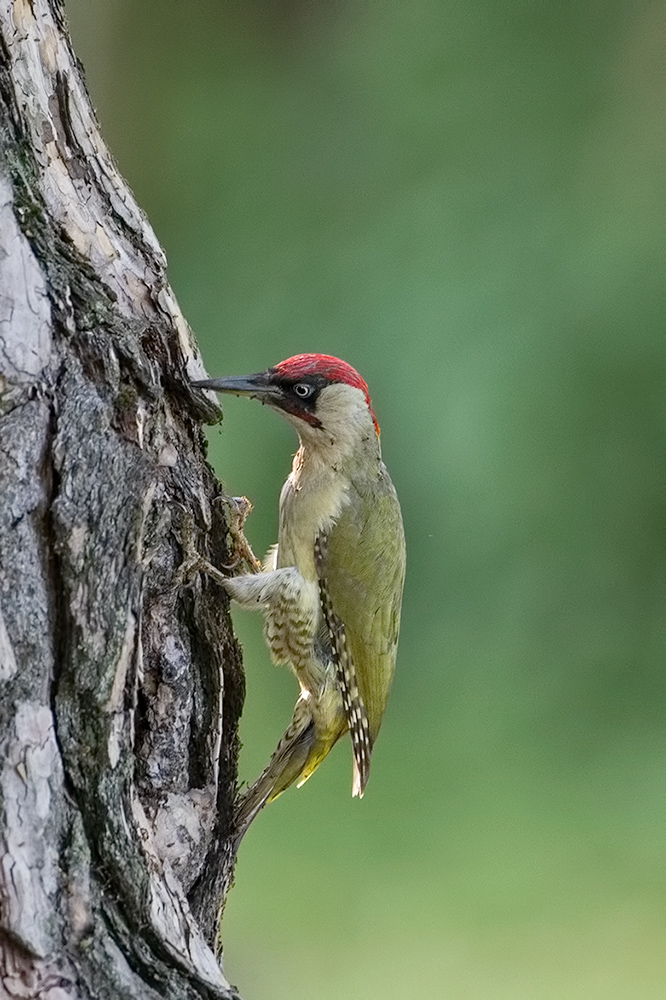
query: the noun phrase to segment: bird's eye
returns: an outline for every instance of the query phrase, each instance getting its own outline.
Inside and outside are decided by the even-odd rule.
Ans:
[[[313,390],[312,386],[308,384],[304,383],[298,383],[293,386],[293,390],[296,395],[303,399],[307,398],[312,394]]]

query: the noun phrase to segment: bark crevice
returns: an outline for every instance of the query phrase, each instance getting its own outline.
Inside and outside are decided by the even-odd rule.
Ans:
[[[198,524],[198,545],[221,563],[235,543],[224,497],[205,459],[201,422],[220,416],[214,404],[190,388],[190,377],[205,374],[196,346],[166,280],[164,254],[102,141],[56,0],[3,0],[0,4],[0,744],[0,983],[9,994],[64,998],[235,998],[214,956],[219,917],[233,874],[232,820],[236,794],[237,728],[244,692],[240,652],[232,632],[226,596],[209,580],[180,581],[182,519]]]

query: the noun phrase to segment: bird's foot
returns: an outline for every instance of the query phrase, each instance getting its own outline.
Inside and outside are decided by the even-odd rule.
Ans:
[[[226,570],[236,570],[238,574],[255,573],[261,572],[261,563],[254,554],[244,534],[244,522],[253,509],[252,503],[245,497],[220,497],[227,509],[232,547],[233,560],[229,563],[223,565]]]
[[[181,524],[181,543],[183,555],[183,560],[173,576],[176,587],[188,585],[198,573],[202,573],[210,577],[221,586],[225,585],[227,577],[209,561],[203,557],[196,547],[195,540],[195,526],[193,517],[189,513],[184,515]]]

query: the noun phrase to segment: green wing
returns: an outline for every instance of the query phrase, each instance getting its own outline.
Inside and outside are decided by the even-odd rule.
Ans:
[[[352,480],[349,499],[328,536],[327,582],[332,608],[344,624],[348,645],[355,668],[358,685],[366,707],[372,741],[376,739],[386,704],[395,666],[405,565],[405,548],[402,518],[395,490],[385,467],[381,465],[377,480],[363,480],[362,489]]]

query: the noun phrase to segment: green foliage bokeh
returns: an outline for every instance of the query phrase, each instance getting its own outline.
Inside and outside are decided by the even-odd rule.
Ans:
[[[665,461],[666,169],[664,6],[655,3],[403,2],[68,0],[72,30],[107,140],[168,253],[171,280],[212,375],[251,373],[301,350],[338,354],[367,377],[382,430],[383,451],[403,504],[410,557],[398,671],[366,798],[352,803],[350,748],[340,745],[308,785],[285,795],[259,819],[243,844],[225,919],[225,970],[248,1000],[449,998],[460,1000],[662,1000],[666,986],[666,904]],[[278,492],[296,442],[274,413],[231,398],[221,429],[212,430],[210,455],[230,491],[257,501],[246,530],[258,553],[275,538]],[[249,691],[243,727],[242,776],[256,777],[291,715],[296,684],[269,663],[258,620],[235,614],[245,647]]]

